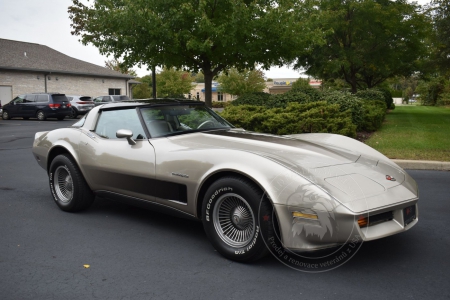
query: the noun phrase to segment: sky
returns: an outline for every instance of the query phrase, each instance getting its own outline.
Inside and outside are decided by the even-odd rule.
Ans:
[[[96,47],[89,45],[85,46],[78,41],[79,37],[71,35],[70,21],[67,9],[73,2],[70,0],[0,0],[0,38],[39,44],[47,46],[71,57],[75,58],[101,66],[105,66],[105,62],[109,58],[100,54]],[[267,78],[297,78],[301,76],[300,72],[285,66],[281,68],[274,67],[267,71],[264,71]],[[139,76],[143,76],[151,73],[145,68],[134,68]],[[428,2],[425,0],[420,0],[419,3],[423,3]]]

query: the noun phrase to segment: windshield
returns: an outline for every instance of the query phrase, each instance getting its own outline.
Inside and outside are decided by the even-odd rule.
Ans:
[[[141,109],[142,115],[146,125],[152,137],[158,137],[171,135],[189,132],[216,129],[231,128],[232,125],[204,106],[196,105],[174,105],[172,106],[166,106],[147,108]]]

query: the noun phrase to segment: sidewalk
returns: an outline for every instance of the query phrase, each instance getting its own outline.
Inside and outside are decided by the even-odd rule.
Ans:
[[[390,159],[404,169],[421,170],[431,170],[450,171],[450,162],[436,161],[426,161],[414,160],[410,160]]]

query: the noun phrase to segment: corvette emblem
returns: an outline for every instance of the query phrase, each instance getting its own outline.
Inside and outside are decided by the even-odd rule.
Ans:
[[[386,175],[386,179],[390,181],[396,181],[396,179],[395,178],[390,176],[391,175]]]

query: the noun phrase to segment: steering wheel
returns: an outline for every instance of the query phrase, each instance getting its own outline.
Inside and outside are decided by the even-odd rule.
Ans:
[[[196,128],[199,129],[203,127],[207,125],[205,124],[211,124],[208,126],[213,127],[214,127],[214,122],[210,120],[207,120],[203,122]]]

